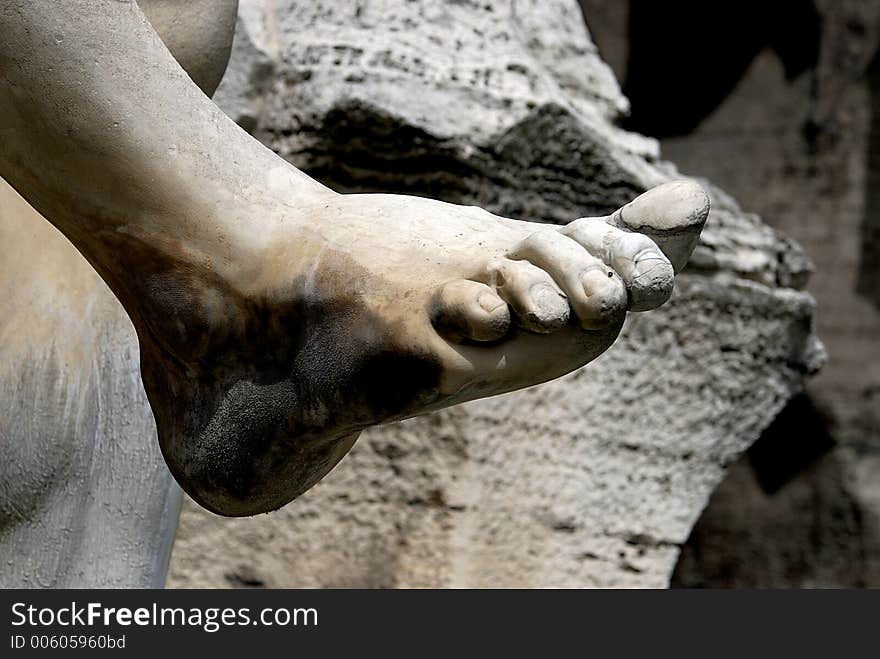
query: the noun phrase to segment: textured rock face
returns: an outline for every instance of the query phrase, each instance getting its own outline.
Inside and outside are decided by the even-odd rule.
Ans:
[[[102,280],[68,241],[0,178],[0,440],[0,556],[0,587],[158,587],[163,585],[181,494],[161,459],[152,415],[140,380],[137,339],[126,314]]]
[[[880,262],[880,178],[880,103],[880,3],[876,0],[801,0],[776,7],[790,22],[784,31],[766,21],[767,3],[719,3],[720,14],[736,14],[741,22],[756,21],[763,25],[765,44],[749,53],[735,79],[726,81],[730,92],[691,133],[663,140],[663,153],[684,169],[708,176],[802,245],[818,268],[808,287],[818,302],[817,331],[827,347],[829,362],[807,386],[806,393],[790,402],[755,446],[733,467],[687,543],[673,583],[684,586],[745,587],[859,587],[880,585]],[[601,52],[624,78],[628,59],[641,55],[642,83],[672,66],[642,45],[637,53],[625,17],[630,8],[638,13],[653,6],[643,1],[581,0]],[[700,24],[698,18],[676,26],[653,23],[652,29],[669,41],[683,40]],[[724,43],[700,59],[706,72],[733,56]],[[808,65],[790,76],[792,60]],[[810,29],[809,13],[820,30]]]
[[[666,586],[682,543],[730,463],[753,442],[824,357],[812,330],[813,299],[801,291],[811,268],[801,250],[713,188],[714,209],[689,271],[681,277],[671,303],[657,312],[631,315],[617,345],[589,367],[555,382],[366,432],[340,465],[311,491],[281,511],[255,519],[220,520],[190,504],[185,507],[172,559],[169,585],[372,586]],[[673,167],[660,161],[656,142],[614,127],[627,102],[589,38],[576,2],[555,1],[470,3],[371,1],[350,3],[243,0],[231,68],[215,98],[233,117],[281,155],[338,190],[404,192],[481,205],[495,212],[552,223],[607,212],[676,174]]]

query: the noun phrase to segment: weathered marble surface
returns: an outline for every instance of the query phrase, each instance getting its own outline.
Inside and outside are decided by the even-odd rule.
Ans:
[[[0,451],[0,556],[0,587],[161,587],[164,583],[182,495],[160,455],[155,423],[141,382],[138,345],[133,327],[118,301],[85,258],[5,181],[0,178]],[[183,66],[208,95],[217,87],[228,57],[237,0],[196,0],[183,3],[165,0],[141,0],[140,4]]]
[[[139,375],[138,347],[133,328],[120,304],[94,270],[54,227],[43,219],[0,178],[0,445],[3,456],[0,469],[0,578],[1,587],[159,587],[164,583],[181,494],[160,456],[155,427]]]

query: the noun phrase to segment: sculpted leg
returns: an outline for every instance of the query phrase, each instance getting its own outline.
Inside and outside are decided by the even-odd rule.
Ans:
[[[0,47],[0,76],[9,93],[0,96],[0,125],[10,127],[8,147],[0,155],[0,172],[90,259],[125,306],[139,334],[143,380],[156,418],[163,454],[178,481],[200,504],[225,515],[247,515],[278,508],[309,488],[337,463],[365,427],[540,383],[579,368],[606,350],[619,333],[626,311],[652,310],[671,295],[674,273],[685,264],[708,212],[708,197],[695,183],[677,182],[652,190],[608,218],[581,219],[561,228],[498,217],[480,209],[397,195],[338,195],[318,184],[258,144],[218,111],[181,71],[134,3],[72,0],[61,8],[18,0],[0,10],[0,30],[15,36]]]
[[[180,496],[159,453],[154,420],[138,375],[138,346],[130,321],[111,292],[68,241],[0,179],[0,452],[0,554],[8,559],[0,574],[0,587],[162,587],[174,536]],[[213,92],[228,57],[237,0],[141,0],[140,5],[174,55],[207,95]],[[157,17],[157,10],[176,11],[173,16]],[[201,5],[201,13],[180,15]]]

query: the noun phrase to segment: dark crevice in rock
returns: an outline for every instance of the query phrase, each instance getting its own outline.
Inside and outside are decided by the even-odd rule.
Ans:
[[[801,393],[792,398],[761,436],[750,448],[747,453],[757,481],[765,493],[771,494],[778,491],[817,459],[829,451],[836,445],[829,428],[834,423],[828,411],[822,409],[807,393]]]
[[[623,123],[626,128],[658,137],[666,137],[689,134],[724,101],[734,89],[757,55],[766,48],[772,49],[781,59],[788,80],[815,68],[818,62],[821,32],[821,19],[813,0],[798,0],[782,3],[747,0],[716,2],[710,5],[700,0],[682,0],[672,3],[664,3],[653,0],[631,0],[629,15],[629,55],[624,93],[631,101],[631,114]]]

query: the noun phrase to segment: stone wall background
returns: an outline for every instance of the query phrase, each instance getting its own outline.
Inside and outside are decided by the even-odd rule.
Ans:
[[[701,2],[652,3],[639,0],[582,0],[581,5],[603,58],[612,65],[634,107],[628,126],[660,136],[663,153],[686,171],[707,176],[740,199],[746,209],[760,214],[769,224],[800,242],[817,267],[808,289],[818,299],[817,330],[828,350],[830,360],[744,457],[734,465],[684,547],[672,584],[681,586],[836,587],[880,586],[880,276],[880,66],[877,51],[880,5],[876,0],[712,3],[712,37],[699,36],[707,18]],[[653,76],[673,75],[684,70],[703,80],[715,75],[712,103],[700,105],[700,90],[667,96],[663,109],[651,104]]]
[[[825,358],[813,331],[813,299],[801,290],[812,268],[801,247],[739,207],[733,198],[708,183],[714,206],[701,242],[670,303],[658,312],[631,315],[619,342],[595,364],[555,382],[366,432],[343,462],[314,489],[280,511],[254,519],[219,519],[187,502],[182,513],[169,576],[170,586],[570,586],[666,586],[694,523],[730,465],[755,441]],[[619,129],[630,104],[595,48],[574,0],[500,0],[493,2],[242,0],[231,68],[215,99],[244,127],[285,158],[339,190],[407,192],[480,205],[500,213],[552,223],[612,210],[651,186],[680,175],[659,156],[657,141]]]

